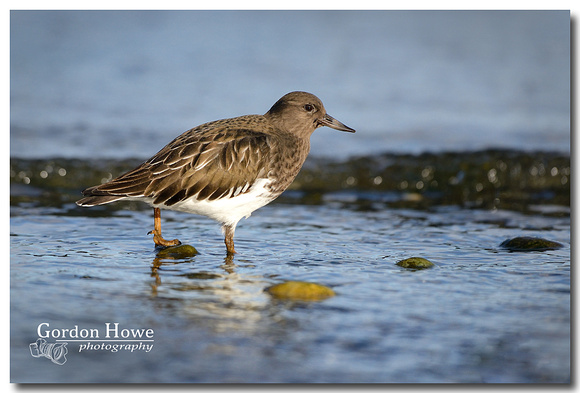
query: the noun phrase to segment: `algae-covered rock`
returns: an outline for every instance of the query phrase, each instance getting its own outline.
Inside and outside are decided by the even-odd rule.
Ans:
[[[194,256],[198,254],[198,252],[195,247],[185,244],[181,244],[183,245],[174,246],[162,249],[157,252],[157,257],[160,258],[178,259],[182,259]]]
[[[500,244],[500,246],[511,251],[540,251],[555,250],[564,246],[560,243],[548,240],[542,238],[532,237],[516,237],[511,239],[506,240]]]
[[[275,298],[279,299],[290,300],[313,301],[317,301],[326,299],[335,295],[335,292],[331,289],[325,286],[319,284],[306,282],[294,281],[289,281],[266,288],[265,291]]]
[[[435,264],[426,259],[418,257],[412,257],[400,261],[396,263],[399,266],[404,268],[415,269],[422,269],[429,268],[435,266]]]

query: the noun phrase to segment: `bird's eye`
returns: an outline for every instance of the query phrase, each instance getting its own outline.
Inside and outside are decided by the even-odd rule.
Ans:
[[[305,104],[303,108],[308,112],[312,112],[315,109],[313,105],[309,104]]]

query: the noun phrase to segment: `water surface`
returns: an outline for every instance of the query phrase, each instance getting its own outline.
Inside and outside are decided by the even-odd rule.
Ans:
[[[157,258],[151,237],[146,235],[153,225],[152,210],[139,204],[112,205],[104,208],[81,209],[71,202],[77,196],[57,188],[22,183],[17,174],[12,187],[11,220],[11,377],[14,382],[504,382],[570,382],[570,211],[566,205],[543,203],[524,210],[488,209],[439,204],[425,208],[391,207],[394,199],[405,199],[405,193],[370,199],[367,191],[322,192],[322,197],[304,196],[298,189],[240,222],[236,235],[237,256],[228,262],[219,226],[206,218],[174,212],[162,212],[164,234],[195,246],[201,254],[177,260]],[[37,326],[44,321],[57,328],[103,329],[105,323],[119,323],[121,327],[154,329],[154,348],[149,352],[78,351],[81,343],[69,342],[66,363],[61,366],[31,355],[28,345],[37,339]],[[337,296],[320,302],[278,301],[263,291],[266,287],[289,280],[314,282],[331,287]],[[563,243],[562,249],[542,252],[509,252],[498,247],[501,242],[515,236],[536,236]],[[396,267],[396,261],[414,256],[427,258],[437,265],[431,269],[416,271]],[[74,178],[75,169],[68,163],[68,174]]]

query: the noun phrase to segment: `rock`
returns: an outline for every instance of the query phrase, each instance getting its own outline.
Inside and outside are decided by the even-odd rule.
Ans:
[[[174,246],[162,249],[157,252],[157,257],[159,258],[178,259],[182,259],[192,257],[198,254],[198,251],[193,246],[185,244],[181,244],[183,245]]]
[[[510,239],[506,240],[499,245],[507,250],[514,251],[540,251],[555,250],[564,246],[560,243],[556,242],[547,240],[542,238],[530,237],[517,237]]]
[[[415,269],[422,269],[429,268],[435,266],[435,264],[426,259],[418,257],[412,257],[400,261],[395,264],[397,265],[404,268]]]
[[[265,289],[271,296],[278,299],[289,300],[312,301],[319,301],[334,296],[335,292],[331,289],[325,286],[319,284],[306,282],[294,281],[288,281],[283,283],[272,286]]]

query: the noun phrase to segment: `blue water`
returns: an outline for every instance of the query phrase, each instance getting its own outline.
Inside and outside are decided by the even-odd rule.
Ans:
[[[23,157],[66,156],[149,157],[181,132],[207,121],[253,113],[265,113],[276,100],[289,91],[304,90],[320,96],[330,114],[359,131],[355,137],[321,129],[313,137],[312,154],[324,156],[372,154],[385,151],[404,152],[471,150],[493,147],[570,151],[570,16],[568,11],[496,12],[279,11],[259,12],[194,11],[188,12],[11,12],[11,155]]]
[[[13,382],[531,382],[570,382],[570,222],[568,217],[528,216],[503,211],[489,212],[448,207],[424,211],[401,209],[362,211],[332,201],[320,207],[275,203],[255,212],[251,218],[241,222],[237,232],[237,254],[232,264],[225,261],[223,239],[216,224],[204,218],[164,211],[164,233],[196,246],[202,254],[179,260],[160,260],[155,254],[151,238],[144,234],[152,226],[151,212],[126,210],[81,217],[73,204],[51,209],[25,203],[11,208],[11,373]],[[49,323],[52,328],[104,329],[106,321],[128,328],[154,329],[154,348],[149,352],[79,351],[80,343],[69,342],[66,363],[60,366],[30,355],[29,344],[36,341],[38,324]],[[288,302],[273,300],[263,289],[286,280],[301,280],[331,286],[337,296],[317,303]],[[499,243],[513,236],[545,236],[566,246],[556,251],[519,253],[502,250]],[[394,265],[398,260],[414,256],[427,258],[438,266],[424,271],[409,271]]]

